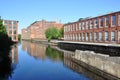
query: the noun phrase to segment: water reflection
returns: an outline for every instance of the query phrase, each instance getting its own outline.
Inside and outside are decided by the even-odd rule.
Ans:
[[[63,56],[62,57],[62,52],[59,51],[50,47],[49,45],[46,50],[46,56],[51,59],[51,60],[56,61],[62,60]]]
[[[50,46],[42,44],[33,43],[26,41],[22,41],[22,50],[27,51],[28,54],[36,59],[38,59],[45,60],[46,58],[46,57],[53,61],[57,61],[62,60],[62,52],[59,51],[50,47]]]
[[[9,52],[10,54],[9,55],[4,57],[0,57],[0,80],[8,80],[11,76],[12,78],[11,74],[12,76],[13,71],[15,68],[18,62],[18,51],[17,44],[13,45],[10,51],[10,52],[9,51],[8,49],[8,54]]]
[[[22,41],[22,50],[27,51],[28,54],[36,59],[38,59],[45,60],[46,56],[45,57],[45,53],[47,45],[37,44],[26,41]]]
[[[60,74],[54,77],[57,78],[55,77],[60,78],[64,77],[63,76],[67,79],[66,80],[68,80],[67,78],[69,77],[65,77],[64,74],[65,73],[69,75],[71,75],[71,76],[69,76],[71,80],[81,80],[79,79],[88,80],[111,80],[115,79],[114,77],[104,72],[103,72],[105,69],[106,67],[106,72],[108,70],[114,73],[117,72],[117,75],[119,75],[119,70],[116,70],[119,69],[119,66],[115,66],[118,64],[114,64],[111,58],[111,62],[110,60],[108,64],[108,59],[106,58],[101,58],[101,61],[98,56],[95,56],[91,55],[88,53],[89,56],[83,53],[84,54],[80,55],[81,54],[77,55],[75,53],[75,57],[81,59],[78,65],[78,62],[73,59],[74,52],[66,51],[67,50],[62,50],[59,48],[54,46],[50,46],[42,44],[33,43],[25,41],[22,41],[22,50],[26,51],[30,56],[35,58],[36,61],[41,61],[42,59],[46,65],[45,67],[43,64],[43,63],[37,65],[35,64],[37,66],[31,66],[33,70],[34,74],[32,73],[30,74],[34,75],[31,77],[38,75],[36,74],[38,73],[42,75],[43,73],[44,75],[48,74],[48,73],[56,75],[54,74],[55,72],[53,71],[59,70],[56,67],[52,68],[54,66],[53,62],[58,62],[58,66],[61,71],[60,71],[56,74]],[[78,79],[74,79],[73,77],[71,77],[72,76],[74,76],[70,74],[73,70],[73,72],[77,73],[75,72],[80,73],[74,78],[78,77],[76,78]],[[66,71],[62,68],[64,67],[61,68],[61,63],[63,64],[65,68],[68,69],[68,67],[71,71],[67,72],[67,70]],[[32,65],[37,62],[34,62],[34,63],[32,61],[30,62],[33,63],[28,65]],[[99,68],[100,67],[104,70],[102,72]],[[34,72],[36,72],[33,68],[37,69],[37,73]],[[116,69],[114,72],[113,70],[115,69],[111,69],[111,67]],[[47,75],[47,77],[50,77],[54,75],[49,75],[49,76]],[[45,70],[45,71],[42,71],[42,73],[40,73],[41,71],[39,70]],[[92,64],[94,64],[93,66],[89,66]],[[37,76],[38,78],[39,79],[40,79],[39,76]],[[44,80],[49,80],[48,78]],[[47,68],[47,71],[50,71],[48,72],[46,72],[46,71]],[[112,62],[112,66],[110,65]],[[119,63],[118,61],[115,62]],[[96,67],[97,65],[98,67],[98,68]],[[39,66],[38,68],[36,67]],[[43,67],[41,67],[42,65]],[[49,65],[49,69],[48,67]],[[50,67],[51,65],[52,67]],[[60,77],[61,75],[62,77]],[[58,78],[57,80],[59,80]]]

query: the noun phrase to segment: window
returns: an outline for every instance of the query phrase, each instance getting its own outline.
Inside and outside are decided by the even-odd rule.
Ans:
[[[82,30],[84,30],[84,22],[82,22]]]
[[[108,42],[109,38],[108,37],[109,35],[107,30],[105,33],[105,41]]]
[[[98,20],[96,18],[94,21],[94,28],[98,28]]]
[[[92,41],[92,31],[90,34],[90,41]]]
[[[89,35],[89,33],[86,33],[86,41],[88,41]]]
[[[120,42],[120,29],[118,32],[118,42]]]
[[[10,26],[9,29],[12,30],[12,26]]]
[[[114,15],[112,15],[112,26],[115,26],[116,24],[116,16]]]
[[[73,23],[73,31],[75,31],[75,27]]]
[[[79,23],[79,30],[82,30],[81,25],[81,23]]]
[[[97,41],[98,39],[98,33],[96,31],[94,34],[94,41]]]
[[[73,41],[75,38],[73,33],[73,35]]]
[[[91,19],[90,21],[90,29],[92,29],[93,25],[93,21]]]
[[[106,16],[105,21],[105,27],[108,27],[109,25],[109,18],[110,17]]]
[[[16,26],[12,27],[15,29],[16,29]]]
[[[16,40],[16,36],[14,36],[14,40]]]
[[[83,42],[84,40],[84,35],[85,34],[81,33],[82,39]]]
[[[72,25],[70,25],[70,28],[72,32]]]
[[[15,26],[17,22],[15,21],[13,21],[13,23]]]
[[[10,29],[9,34],[12,34],[12,30],[11,31]]]
[[[120,27],[120,14],[118,17],[118,24]]]
[[[103,26],[103,18],[100,18],[100,28],[104,27]]]
[[[81,41],[81,32],[79,35],[79,41]]]
[[[76,31],[78,31],[78,27],[76,23]]]
[[[111,34],[111,41],[114,42],[115,42],[115,31],[112,31]]]
[[[102,41],[103,41],[103,33],[101,31],[99,34],[99,40]]]
[[[14,34],[16,34],[16,30],[14,30]]]
[[[86,31],[88,28],[88,21],[86,21]]]

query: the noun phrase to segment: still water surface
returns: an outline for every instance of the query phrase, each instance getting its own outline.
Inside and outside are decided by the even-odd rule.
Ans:
[[[27,42],[23,41],[21,44],[14,46],[13,47],[11,51],[11,55],[12,61],[11,60],[12,66],[9,74],[8,72],[5,76],[0,79],[16,80],[91,80],[88,77],[75,71],[71,68],[69,68],[70,63],[66,63],[65,59],[64,52],[62,52],[50,47],[51,46],[40,44]],[[69,62],[69,59],[67,59],[67,62]],[[67,54],[69,54],[68,52]]]

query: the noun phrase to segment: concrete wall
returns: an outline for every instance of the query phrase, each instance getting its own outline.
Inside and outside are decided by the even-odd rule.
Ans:
[[[87,64],[99,69],[110,74],[115,76],[119,78],[120,78],[120,57],[109,57],[108,55],[98,54],[97,54],[92,51],[84,51],[76,50],[74,57],[73,55],[74,58]]]

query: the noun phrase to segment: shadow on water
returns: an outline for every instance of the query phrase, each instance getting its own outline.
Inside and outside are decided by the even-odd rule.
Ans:
[[[1,51],[0,54],[0,80],[9,80],[9,78],[13,76],[11,76],[13,72],[13,70],[16,68],[13,66],[12,59],[12,55],[11,57],[12,53],[13,55],[12,50],[15,49],[14,53],[15,52],[16,54],[16,48],[17,44],[14,45],[10,47],[12,48],[6,49],[6,51]]]
[[[13,71],[13,69],[11,65],[11,59],[9,57],[5,57],[5,59],[4,57],[0,63],[0,80],[7,80],[9,77],[9,75],[10,77]]]

